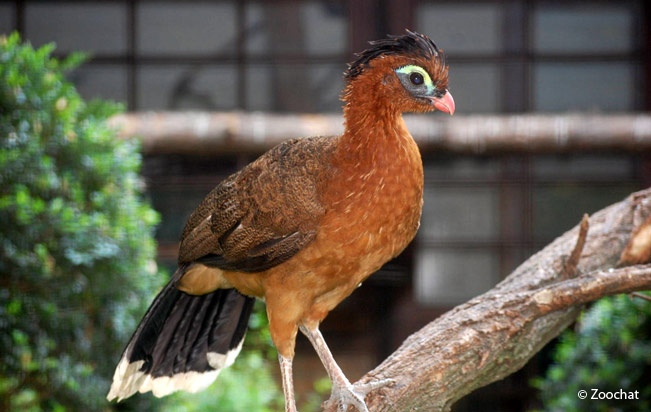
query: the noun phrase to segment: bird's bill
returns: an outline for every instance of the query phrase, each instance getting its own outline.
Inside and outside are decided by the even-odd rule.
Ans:
[[[455,105],[454,100],[450,92],[446,90],[446,93],[442,97],[438,98],[430,98],[434,107],[438,110],[449,114],[453,116],[455,109]]]

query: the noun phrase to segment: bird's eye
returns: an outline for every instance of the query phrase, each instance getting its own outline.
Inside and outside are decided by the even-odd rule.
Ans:
[[[424,80],[423,75],[417,72],[413,72],[409,77],[410,82],[415,85],[420,85],[424,83]]]
[[[410,94],[417,97],[426,94],[430,95],[436,91],[434,84],[429,74],[423,67],[415,65],[406,65],[394,70],[402,85]]]

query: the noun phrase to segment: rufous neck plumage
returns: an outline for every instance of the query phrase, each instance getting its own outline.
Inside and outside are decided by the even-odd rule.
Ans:
[[[376,159],[386,157],[392,152],[402,152],[401,146],[408,144],[415,144],[405,125],[401,112],[397,106],[391,103],[377,86],[367,85],[369,78],[360,78],[347,85],[343,97],[345,104],[343,109],[345,130],[341,138],[338,155],[347,158],[354,158],[363,163],[365,159],[372,160],[374,164]]]

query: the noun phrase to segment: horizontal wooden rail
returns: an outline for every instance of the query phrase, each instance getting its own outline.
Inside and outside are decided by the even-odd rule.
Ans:
[[[405,116],[408,127],[423,151],[441,150],[461,153],[520,152],[526,153],[592,151],[606,151],[613,150],[637,152],[651,150],[651,114],[549,114],[445,116],[441,114],[409,115]],[[233,112],[145,112],[117,115],[109,121],[118,129],[121,137],[137,136],[142,139],[144,151],[149,154],[179,153],[184,154],[205,154],[229,152],[261,152],[286,139],[307,136],[340,134],[343,130],[343,119],[341,115],[327,114],[281,114]]]

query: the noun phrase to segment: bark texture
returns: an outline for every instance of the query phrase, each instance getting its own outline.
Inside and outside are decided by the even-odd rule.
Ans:
[[[651,215],[651,189],[630,195],[623,201],[600,211],[560,237],[529,259],[491,290],[453,309],[409,337],[392,355],[359,381],[388,378],[395,380],[395,385],[370,393],[366,399],[370,411],[448,411],[455,402],[475,389],[501,379],[519,369],[550,340],[573,322],[584,304],[608,295],[651,289],[651,265],[641,259],[648,251],[643,248],[638,252],[640,259],[629,256],[627,262],[636,261],[636,265],[622,266],[624,249],[630,254],[634,247]],[[335,411],[331,406],[325,411]]]

